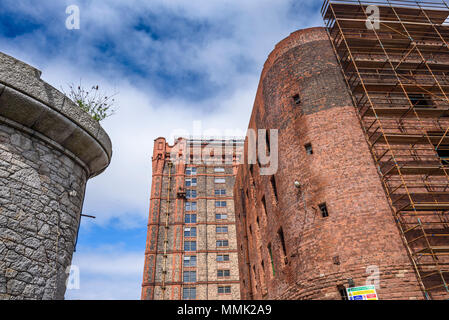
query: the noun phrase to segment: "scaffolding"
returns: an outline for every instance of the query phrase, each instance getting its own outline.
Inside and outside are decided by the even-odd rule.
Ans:
[[[358,1],[325,0],[321,10],[328,33],[341,67],[369,145],[374,158],[397,223],[424,295],[428,299],[449,298],[449,99],[449,28],[446,21],[449,15],[449,8],[444,1],[394,1],[390,0]]]

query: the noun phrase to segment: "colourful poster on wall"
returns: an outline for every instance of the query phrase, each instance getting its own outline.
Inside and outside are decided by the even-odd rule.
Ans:
[[[379,300],[377,294],[375,286],[371,285],[360,287],[347,288],[348,299],[351,300]]]

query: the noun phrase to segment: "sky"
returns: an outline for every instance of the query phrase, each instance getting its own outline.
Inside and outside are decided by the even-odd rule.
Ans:
[[[58,89],[68,90],[68,84],[81,84],[86,88],[97,84],[105,94],[115,94],[116,113],[100,123],[112,139],[113,155],[109,168],[101,175],[90,180],[87,185],[83,212],[97,219],[82,218],[77,247],[72,262],[79,270],[79,288],[67,290],[65,299],[140,299],[151,181],[151,158],[154,139],[163,136],[173,143],[173,137],[193,133],[194,126],[201,127],[203,135],[241,136],[245,134],[264,62],[276,44],[295,30],[322,25],[319,0],[81,0],[1,0],[0,13],[0,50],[41,70],[43,79]],[[67,7],[75,4],[79,8],[80,22],[79,29],[66,29]]]

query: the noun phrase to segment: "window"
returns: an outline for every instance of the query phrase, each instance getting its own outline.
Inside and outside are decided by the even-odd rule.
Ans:
[[[197,203],[195,202],[186,202],[185,205],[185,210],[188,211],[196,211],[197,209]]]
[[[269,253],[271,263],[272,267],[273,276],[275,276],[275,272],[274,263],[273,256],[272,252],[271,243],[269,243],[267,248]]]
[[[229,255],[217,255],[216,261],[221,262],[229,261]]]
[[[230,270],[217,270],[217,277],[220,278],[226,277],[230,277]]]
[[[229,245],[228,240],[217,240],[216,243],[217,247],[228,247]]]
[[[287,252],[285,242],[284,236],[282,228],[280,228],[278,232],[278,234],[281,244],[282,254],[284,258],[284,263],[287,263]]]
[[[227,214],[216,214],[216,220],[226,220],[227,218]]]
[[[217,226],[216,229],[216,233],[228,233],[228,227],[226,226]]]
[[[292,97],[295,104],[297,104],[297,105],[301,103],[301,99],[299,94],[297,94]]]
[[[322,217],[327,217],[329,216],[327,208],[326,203],[323,203],[319,205],[319,208],[322,215]]]
[[[196,282],[196,271],[184,271],[183,274],[183,281],[186,282]]]
[[[184,237],[195,237],[197,236],[197,232],[196,227],[186,227],[184,230]]]
[[[197,186],[197,178],[188,178],[190,179],[186,179],[185,182],[186,187]]]
[[[218,293],[220,294],[224,294],[231,293],[231,287],[229,286],[218,286]]]
[[[196,267],[197,263],[197,257],[195,256],[184,256],[184,267]]]
[[[196,223],[197,221],[197,215],[195,214],[185,214],[185,223]]]
[[[226,183],[226,179],[224,178],[215,178],[214,182],[218,184],[222,184]]]
[[[195,190],[186,190],[186,197],[187,199],[196,198],[197,196],[197,191]]]
[[[191,300],[196,299],[196,288],[194,287],[184,287],[183,290],[183,299],[186,300]]]
[[[448,165],[449,163],[449,146],[447,145],[440,145],[437,150],[436,150],[439,157],[442,162],[443,165]],[[436,148],[436,145],[435,146]]]
[[[215,167],[214,170],[214,172],[225,172],[225,169],[221,167]]]
[[[266,130],[266,141],[267,149],[268,153],[272,152],[270,150],[270,141],[269,134],[269,130]]]
[[[276,202],[278,202],[278,198],[277,189],[276,183],[274,175],[272,176],[271,176],[270,180],[272,189]]]
[[[193,167],[188,167],[190,168],[186,168],[186,175],[190,176],[191,175],[196,175],[197,173],[197,168]]]
[[[222,196],[226,195],[226,190],[224,189],[218,189],[220,190],[215,190],[215,196]]]
[[[216,201],[215,203],[215,207],[218,208],[226,208],[227,205],[226,201]]]
[[[428,108],[432,107],[432,103],[431,99],[428,95],[420,94],[408,94],[408,96],[413,106],[420,108]]]
[[[340,285],[338,286],[337,287],[337,288],[341,296],[342,300],[348,300],[347,291],[345,286],[341,285]]]
[[[304,145],[306,152],[308,155],[312,155],[313,153],[313,149],[311,143],[308,143]]]
[[[184,251],[196,251],[196,241],[185,241],[184,244]]]

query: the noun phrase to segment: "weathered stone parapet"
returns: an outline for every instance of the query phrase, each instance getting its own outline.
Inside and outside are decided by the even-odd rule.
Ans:
[[[0,53],[0,299],[63,299],[65,291],[66,269],[70,266],[77,233],[87,180],[105,170],[110,162],[112,151],[110,139],[98,123],[61,93],[40,79],[41,72],[11,57]]]
[[[110,139],[101,126],[62,93],[40,79],[41,72],[34,68],[5,54],[0,53],[0,116],[24,126],[50,139],[79,158],[88,168],[90,177],[100,174],[108,165],[112,155],[112,148]]]

